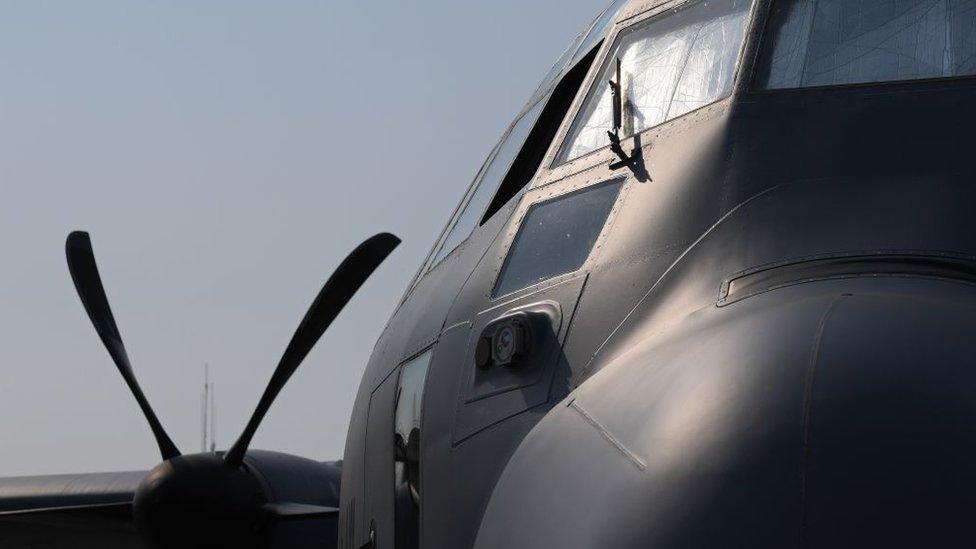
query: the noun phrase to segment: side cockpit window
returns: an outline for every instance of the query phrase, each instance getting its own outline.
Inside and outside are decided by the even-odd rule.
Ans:
[[[481,223],[485,222],[528,185],[537,172],[577,94],[596,55],[598,47],[594,47],[590,52],[564,76],[552,92],[536,124],[501,184],[484,214]]]
[[[485,166],[468,199],[467,203],[456,218],[452,227],[434,258],[434,263],[438,262],[465,240],[480,221],[490,201],[536,122],[544,102],[539,100],[532,108],[522,115],[496,149],[494,156]]]
[[[497,147],[472,186],[442,239],[438,243],[427,267],[431,269],[469,237],[474,228],[484,223],[528,185],[542,164],[543,159],[582,85],[606,34],[626,0],[613,0],[585,31],[577,37],[548,73],[526,108]]]
[[[611,51],[598,78],[556,159],[557,165],[610,145],[608,131],[613,129],[613,112],[611,90],[607,83],[616,80],[618,64],[620,69],[620,82],[622,105],[622,137],[628,137],[726,97],[730,94],[752,0],[697,0],[668,11],[623,31]]]
[[[578,270],[585,262],[599,237],[613,208],[622,185],[621,179],[589,187],[533,206],[528,211],[512,244],[493,291],[493,297],[506,295],[553,277]]]
[[[976,0],[776,0],[772,10],[756,80],[757,88],[778,89],[856,84],[976,75]]]
[[[590,26],[575,39],[553,66],[549,73],[545,77],[536,92],[537,95],[551,88],[560,75],[568,68],[573,65],[587,53],[593,50],[596,45],[603,40],[615,20],[620,10],[629,0],[613,0],[610,4],[593,22]]]

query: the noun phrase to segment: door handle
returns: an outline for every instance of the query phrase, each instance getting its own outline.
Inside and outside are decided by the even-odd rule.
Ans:
[[[356,549],[375,549],[375,526],[371,525],[369,533],[369,540],[358,548]]]

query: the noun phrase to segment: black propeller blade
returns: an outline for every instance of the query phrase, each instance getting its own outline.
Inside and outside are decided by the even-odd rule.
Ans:
[[[364,282],[382,262],[401,243],[398,238],[388,233],[382,233],[368,239],[349,254],[324,285],[301,322],[284,353],[244,431],[224,457],[226,465],[236,468],[241,465],[246,451],[257,429],[277,395],[325,331]]]
[[[399,238],[387,233],[381,233],[367,240],[349,254],[324,285],[296,330],[244,431],[226,454],[206,453],[182,455],[165,432],[136,380],[103,287],[87,232],[74,232],[67,237],[66,252],[69,269],[79,295],[98,334],[137,401],[151,427],[164,461],[152,469],[135,490],[131,503],[123,502],[120,508],[130,510],[137,529],[147,546],[157,548],[210,546],[251,547],[268,524],[285,521],[332,520],[338,515],[337,501],[319,499],[332,488],[320,490],[306,481],[294,486],[284,481],[285,493],[311,494],[310,489],[316,490],[312,499],[326,505],[313,505],[299,500],[277,499],[275,487],[268,484],[266,478],[283,478],[279,475],[266,476],[257,471],[291,470],[290,478],[330,478],[334,470],[327,464],[266,452],[257,463],[249,456],[248,467],[241,467],[253,436],[279,392],[329,326],[363,283],[400,243]]]
[[[66,253],[69,270],[80,298],[98,334],[140,407],[149,424],[159,447],[163,459],[167,460],[182,455],[165,431],[143,393],[135,377],[100,278],[88,233],[77,231],[69,235],[66,242]]]

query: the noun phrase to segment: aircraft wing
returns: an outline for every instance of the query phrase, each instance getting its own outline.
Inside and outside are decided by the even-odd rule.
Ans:
[[[0,478],[0,547],[14,549],[42,547],[54,549],[63,548],[143,548],[132,522],[131,503],[136,489],[147,472],[122,472]]]

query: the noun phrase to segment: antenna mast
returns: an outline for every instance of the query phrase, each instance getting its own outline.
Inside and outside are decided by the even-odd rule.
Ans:
[[[209,391],[210,401],[210,452],[216,452],[216,416],[215,393],[215,383],[211,382]]]
[[[201,452],[214,452],[216,448],[216,415],[214,383],[211,382],[209,376],[209,364],[205,362],[205,371],[204,384],[201,399]]]

